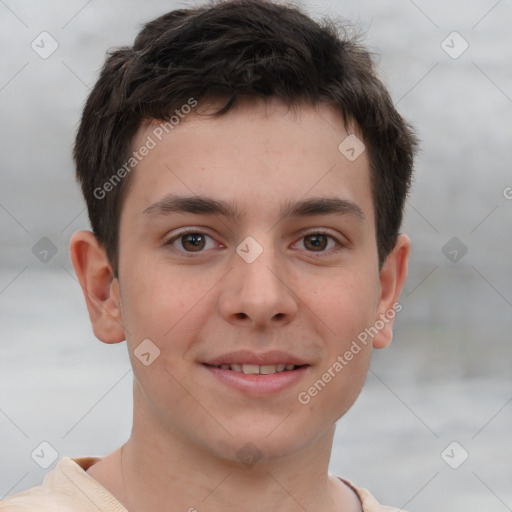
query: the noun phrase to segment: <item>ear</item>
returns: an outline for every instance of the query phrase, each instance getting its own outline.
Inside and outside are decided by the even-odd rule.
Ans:
[[[399,297],[407,276],[407,272],[410,249],[410,240],[406,235],[402,234],[398,236],[395,246],[386,259],[380,272],[380,295],[377,307],[377,317],[375,323],[379,327],[384,324],[378,331],[373,340],[373,348],[383,348],[389,345],[392,339],[393,334],[392,330],[395,316],[402,309],[402,305],[398,301]]]
[[[70,257],[84,295],[94,334],[100,340],[106,343],[118,343],[126,338],[121,316],[119,284],[118,279],[114,277],[112,269],[107,257],[105,249],[101,246],[92,232],[83,230],[75,233],[71,238],[70,247]]]

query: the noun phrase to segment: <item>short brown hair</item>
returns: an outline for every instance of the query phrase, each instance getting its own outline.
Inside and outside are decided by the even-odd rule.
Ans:
[[[395,109],[389,93],[376,75],[370,53],[331,20],[314,21],[298,7],[259,0],[231,0],[205,5],[197,8],[172,11],[146,24],[136,38],[133,47],[123,47],[111,52],[85,105],[74,148],[76,171],[87,205],[93,232],[105,250],[117,276],[119,219],[129,177],[126,172],[119,172],[130,158],[134,136],[144,120],[169,121],[176,111],[192,99],[197,102],[214,97],[223,99],[224,105],[213,115],[220,116],[231,110],[241,97],[275,97],[289,105],[327,103],[342,113],[345,122],[354,122],[361,132],[369,159],[380,266],[394,246],[401,225],[404,205],[411,179],[416,139],[410,126]],[[120,183],[111,181],[116,175]]]

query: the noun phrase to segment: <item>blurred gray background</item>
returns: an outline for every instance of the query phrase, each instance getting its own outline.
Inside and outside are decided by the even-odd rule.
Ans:
[[[414,243],[409,273],[392,347],[375,353],[367,384],[358,402],[339,423],[330,469],[360,486],[369,488],[380,501],[415,512],[512,511],[512,269],[512,4],[511,0],[435,1],[390,0],[385,2],[359,1],[299,2],[315,17],[337,14],[356,23],[377,56],[382,77],[400,111],[415,125],[422,142],[404,228]],[[0,0],[0,177],[0,303],[1,327],[0,394],[0,498],[40,483],[47,472],[30,457],[46,441],[61,456],[103,455],[115,449],[129,437],[131,421],[131,371],[124,344],[106,346],[94,338],[81,292],[68,257],[67,247],[73,231],[89,227],[84,204],[75,181],[70,151],[81,110],[109,48],[132,43],[142,23],[177,7],[192,6],[192,2],[113,0],[32,1]]]

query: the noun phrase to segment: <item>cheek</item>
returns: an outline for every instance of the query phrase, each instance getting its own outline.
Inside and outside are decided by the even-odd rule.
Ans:
[[[345,272],[340,274],[338,279],[322,283],[309,293],[310,299],[306,302],[318,319],[317,325],[322,326],[321,333],[324,343],[325,355],[321,367],[317,368],[308,385],[302,392],[298,399],[308,410],[334,423],[351,407],[359,394],[366,378],[372,351],[371,339],[365,334],[365,330],[372,325],[375,319],[378,289],[372,272],[360,273],[351,273]]]
[[[297,400],[311,419],[315,416],[317,426],[335,423],[349,410],[358,397],[366,379],[371,357],[372,349],[371,342],[362,343],[357,337],[361,330],[358,325],[365,325],[366,315],[357,316],[357,310],[346,307],[344,312],[331,320],[337,320],[336,329],[336,334],[330,334],[328,338],[324,338],[326,352],[321,364],[315,370],[308,381],[297,396]]]
[[[201,321],[211,316],[212,305],[207,299],[208,284],[204,280],[199,284],[173,275],[170,269],[162,269],[154,274],[150,272],[134,277],[130,283],[126,283],[124,288],[123,317],[127,319],[126,326],[127,332],[126,339],[132,366],[139,388],[145,397],[144,401],[152,404],[153,410],[164,416],[160,418],[168,422],[169,403],[175,411],[182,406],[190,408],[190,399],[184,389],[189,389],[190,349],[201,325]]]
[[[374,322],[378,300],[378,279],[372,270],[357,272],[341,271],[336,275],[330,275],[323,278],[312,280],[315,284],[313,288],[308,282],[308,286],[304,286],[300,295],[304,298],[304,302],[325,326],[330,343],[336,345],[356,336]]]
[[[214,287],[217,276],[203,276],[200,280],[182,269],[178,272],[170,266],[154,265],[153,267],[133,264],[133,268],[144,268],[143,272],[134,272],[128,282],[124,282],[121,291],[123,322],[127,332],[126,336],[131,353],[142,340],[149,339],[161,350],[162,360],[167,359],[172,366],[185,355],[187,347],[204,320],[210,318],[214,307],[208,292]]]
[[[341,363],[335,359],[320,372],[307,388],[303,389],[297,397],[298,401],[304,409],[310,420],[314,417],[319,425],[328,425],[333,424],[341,418],[352,406],[358,397],[363,386],[367,373],[372,349],[364,349],[349,362]]]

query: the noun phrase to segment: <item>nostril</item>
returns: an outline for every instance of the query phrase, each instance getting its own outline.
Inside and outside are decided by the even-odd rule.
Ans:
[[[241,312],[236,314],[237,318],[242,319],[247,318],[247,315],[245,313]]]

